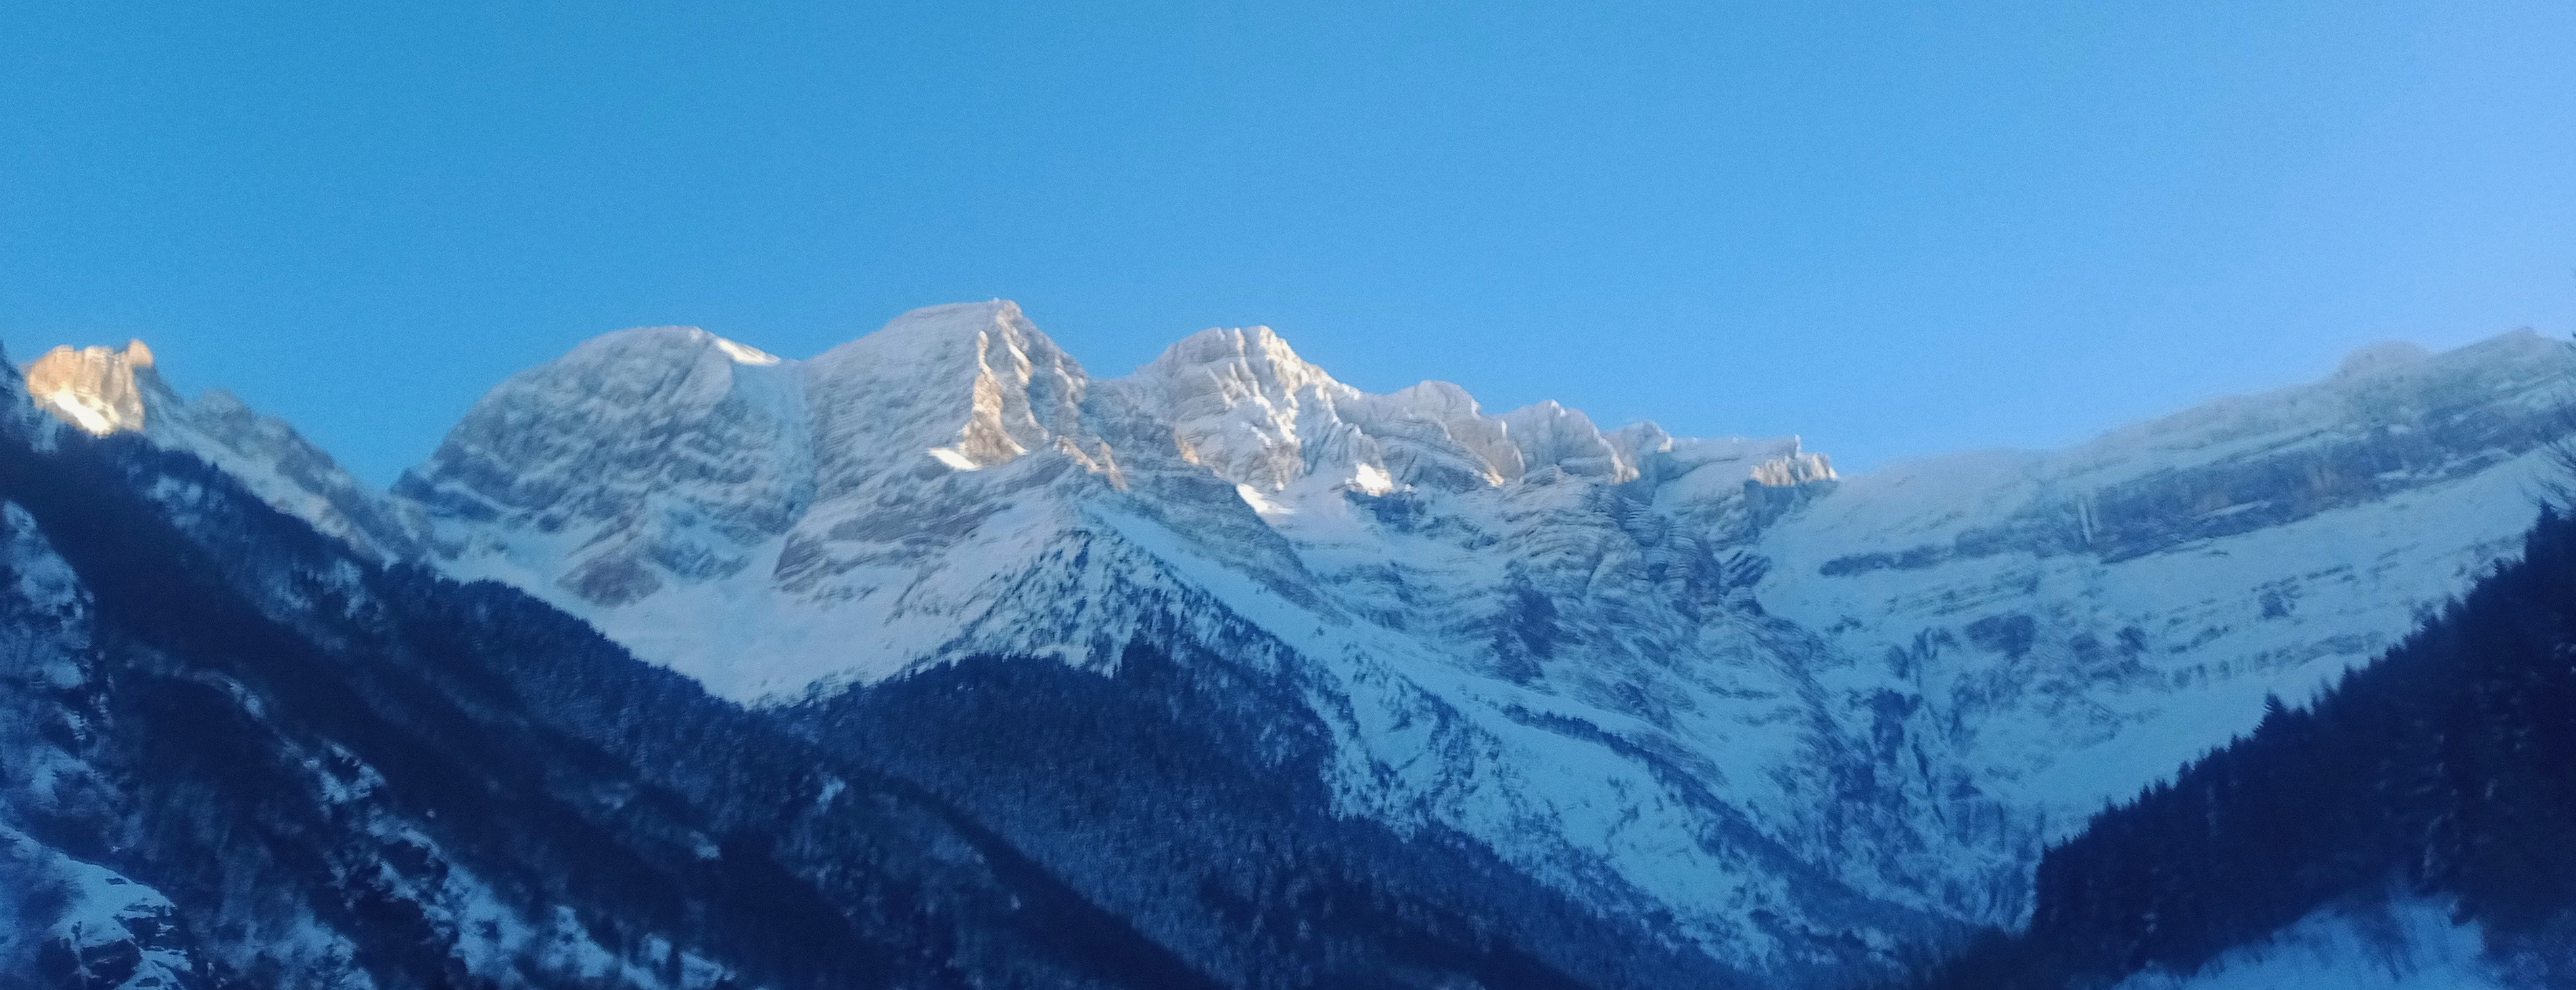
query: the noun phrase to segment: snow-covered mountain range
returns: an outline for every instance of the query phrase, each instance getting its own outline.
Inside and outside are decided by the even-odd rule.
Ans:
[[[2525,330],[2442,354],[2386,344],[2356,354],[2329,380],[2213,403],[2057,451],[1946,455],[1847,478],[1793,439],[1679,439],[1646,422],[1608,430],[1553,402],[1497,414],[1442,381],[1376,395],[1339,383],[1266,328],[1201,331],[1127,376],[1095,378],[1006,301],[921,309],[821,355],[794,361],[685,326],[618,330],[498,385],[392,493],[368,492],[286,427],[217,392],[186,402],[159,383],[146,350],[56,350],[27,368],[32,401],[90,433],[137,430],[157,445],[198,455],[369,560],[425,562],[456,578],[500,580],[589,622],[626,649],[833,746],[838,704],[990,658],[1043,658],[1114,686],[1138,644],[1245,675],[1283,683],[1326,740],[1315,772],[1335,814],[1411,835],[1462,835],[1541,884],[1745,971],[1795,975],[1884,963],[1915,940],[2022,917],[2040,845],[2260,719],[2267,693],[2296,698],[2387,645],[2517,544],[2565,417],[2576,354]],[[1119,909],[1110,868],[1063,867],[1088,896]],[[1249,703],[1218,718],[1275,719]]]

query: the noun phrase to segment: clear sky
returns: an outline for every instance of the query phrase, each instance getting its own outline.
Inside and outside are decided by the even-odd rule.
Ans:
[[[483,389],[596,333],[639,323],[691,323],[790,356],[807,356],[919,304],[1009,296],[1098,374],[1121,374],[1201,326],[1267,323],[1343,380],[1378,391],[1434,376],[1464,383],[1493,410],[1554,397],[1611,425],[1643,416],[1684,434],[1799,434],[1849,467],[1970,446],[2056,446],[2130,419],[2325,374],[2349,348],[2388,337],[2447,347],[2519,326],[2576,331],[2576,4],[2545,2],[1334,4],[649,3],[117,4],[19,0],[0,6],[0,338],[18,361],[53,343],[148,340],[183,390],[223,385],[290,421],[377,483],[422,458]]]

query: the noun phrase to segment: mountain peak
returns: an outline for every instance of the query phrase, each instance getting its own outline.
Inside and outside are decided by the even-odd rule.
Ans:
[[[714,351],[746,364],[774,364],[780,359],[761,350],[722,337],[697,326],[683,325],[651,325],[625,328],[606,332],[581,342],[552,364],[580,364],[603,361],[617,363],[641,360],[683,362],[694,359],[703,352]]]
[[[995,466],[1032,450],[1051,448],[1056,437],[1077,432],[1078,407],[1089,378],[1079,363],[1044,334],[1009,299],[922,307],[900,315],[878,330],[828,350],[807,362],[806,394],[814,404],[827,474],[854,481],[886,467],[877,458],[888,451],[905,451],[904,458],[926,457],[957,471]]]
[[[976,335],[1000,330],[1033,333],[1035,328],[1015,302],[998,298],[984,301],[943,304],[921,307],[901,313],[880,328],[838,347],[847,347],[868,341],[872,347],[882,348],[895,343],[966,339]]]
[[[1552,466],[1570,475],[1598,478],[1616,482],[1635,478],[1638,474],[1636,467],[1583,412],[1565,407],[1553,399],[1509,411],[1500,417],[1514,443],[1519,447],[1526,471],[1534,472]]]
[[[1240,328],[1208,328],[1181,339],[1139,370],[1139,374],[1176,381],[1185,378],[1215,378],[1228,393],[1255,391],[1277,395],[1289,394],[1310,385],[1338,386],[1338,382],[1325,370],[1300,357],[1286,341],[1266,325]]]
[[[96,345],[76,349],[68,345],[57,346],[28,364],[23,370],[30,399],[40,408],[94,435],[142,429],[146,413],[142,388],[137,384],[136,369],[151,369],[155,361],[149,348],[136,338],[122,350]]]

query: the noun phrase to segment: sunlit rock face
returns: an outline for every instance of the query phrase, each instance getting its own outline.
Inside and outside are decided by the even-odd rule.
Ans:
[[[122,351],[99,345],[76,349],[68,345],[57,346],[24,367],[25,381],[31,401],[38,407],[95,435],[142,429],[146,413],[142,390],[137,383],[137,369],[149,372],[153,365],[152,352],[139,340],[132,340]]]
[[[152,351],[138,339],[121,348],[56,346],[23,368],[28,404],[91,435],[138,434],[160,448],[186,453],[233,474],[274,509],[303,519],[326,534],[348,542],[361,553],[381,560],[419,555],[414,535],[422,524],[402,518],[416,509],[381,497],[346,472],[331,457],[280,419],[260,414],[229,392],[209,389],[192,400],[181,397],[160,377]]]

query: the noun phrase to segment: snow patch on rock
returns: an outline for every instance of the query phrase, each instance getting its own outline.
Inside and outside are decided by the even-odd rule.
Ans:
[[[2450,906],[2429,900],[2408,898],[2385,903],[2337,906],[2320,910],[2266,939],[2232,950],[2191,974],[2151,971],[2123,980],[2114,990],[2489,990],[2508,990],[2514,986],[2484,955],[2484,936],[2477,922],[2455,923]]]

